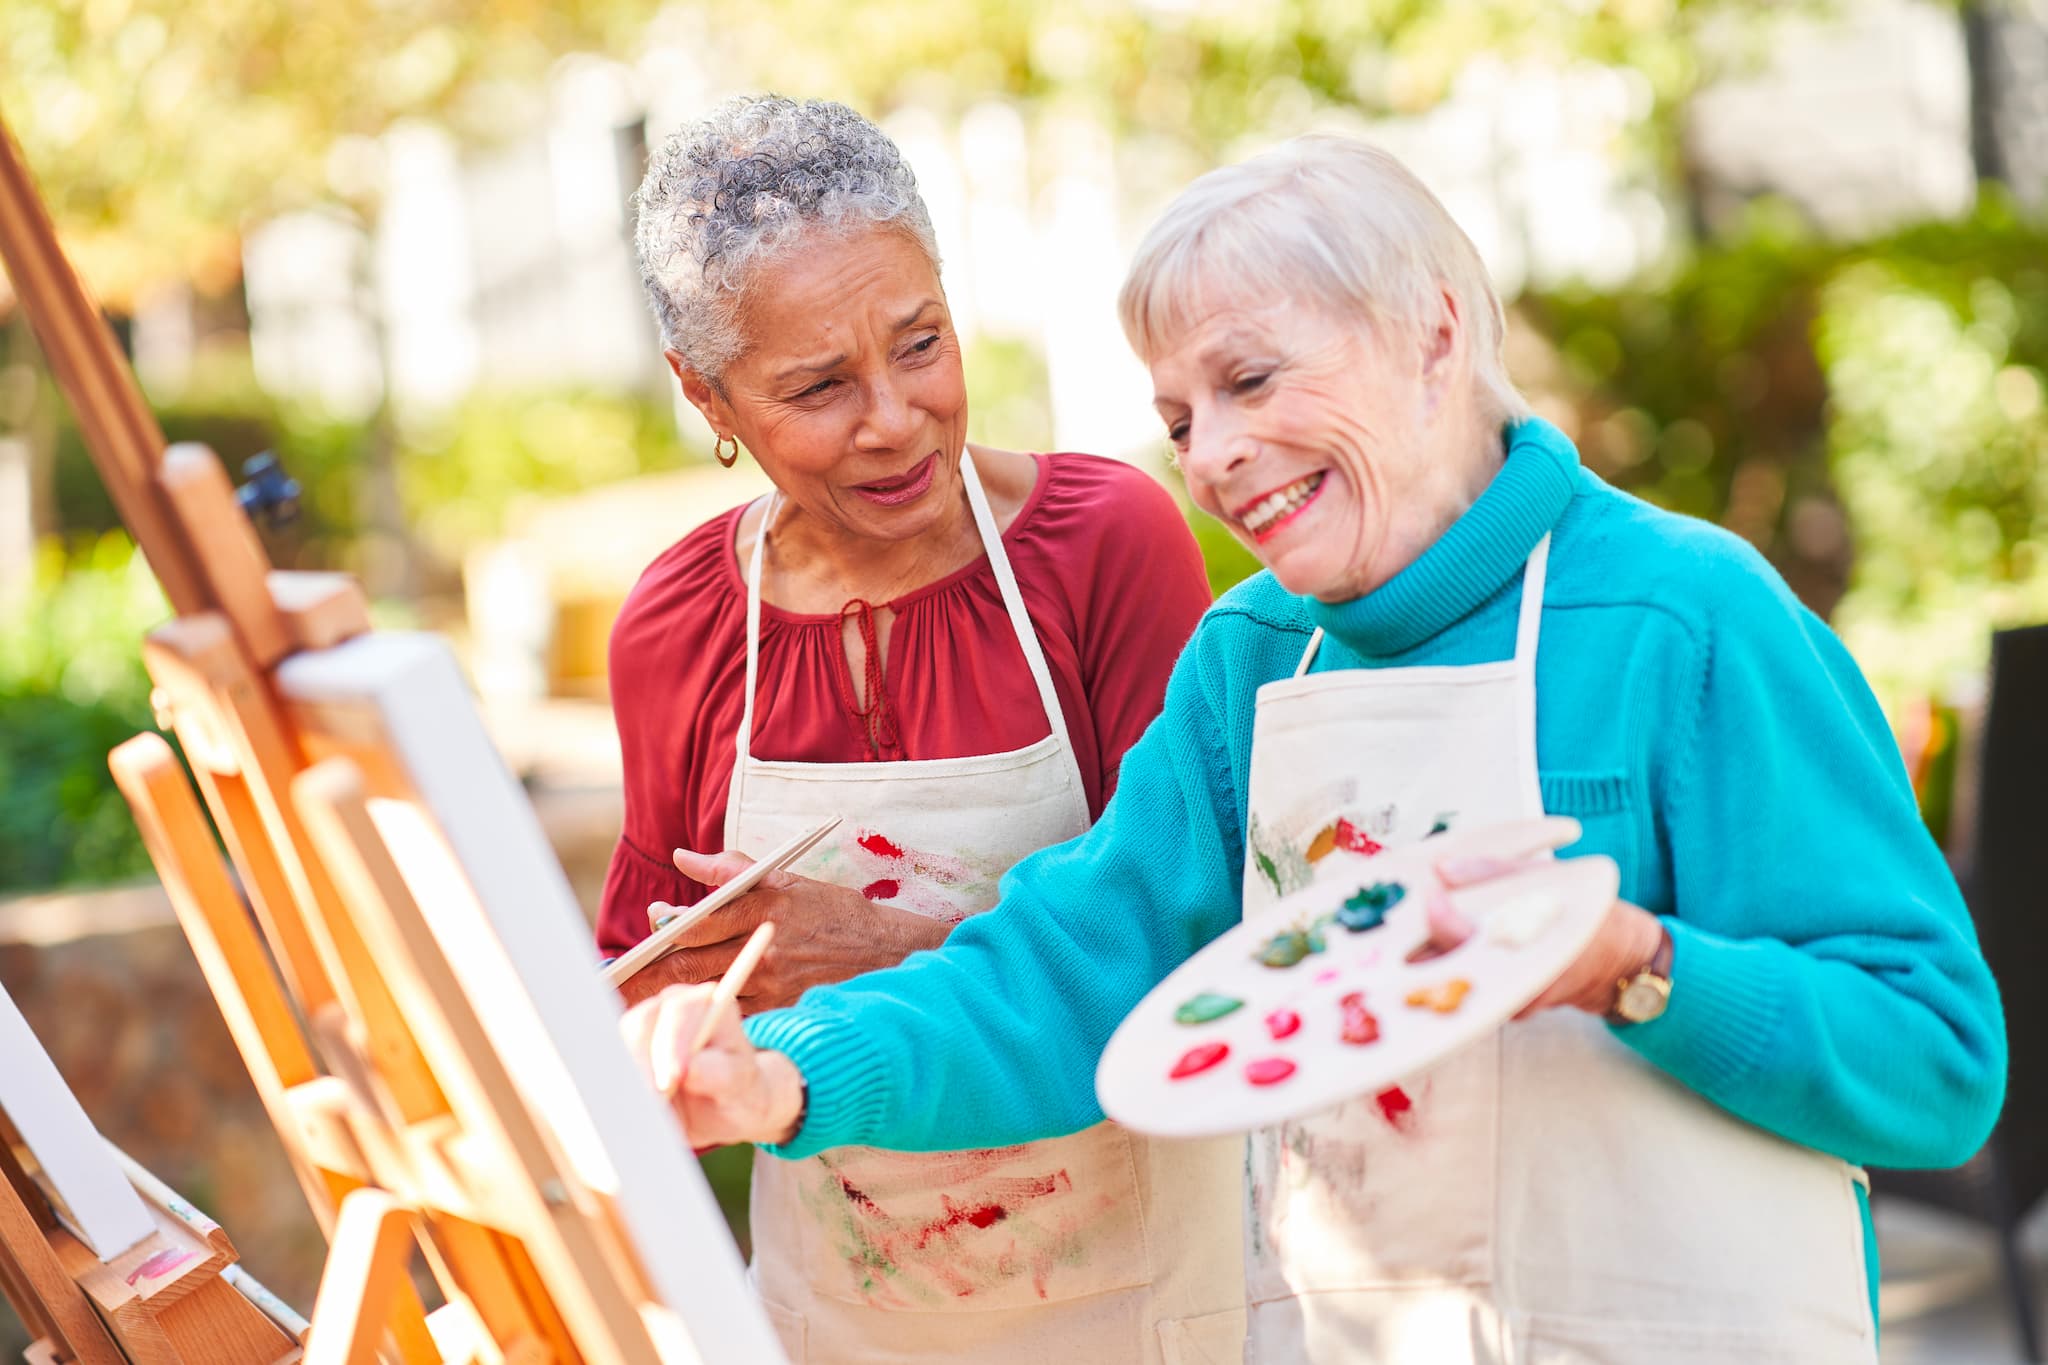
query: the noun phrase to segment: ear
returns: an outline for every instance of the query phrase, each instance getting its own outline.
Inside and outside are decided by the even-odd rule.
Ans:
[[[1458,297],[1448,286],[1440,284],[1437,291],[1438,306],[1435,316],[1424,321],[1421,332],[1421,379],[1433,406],[1455,374],[1464,344],[1464,326]]]
[[[722,436],[735,434],[736,418],[727,399],[708,378],[688,364],[678,351],[665,348],[664,356],[678,380],[683,395],[700,412],[716,433]]]

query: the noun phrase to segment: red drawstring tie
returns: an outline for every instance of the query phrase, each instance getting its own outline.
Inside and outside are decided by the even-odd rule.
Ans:
[[[879,650],[873,605],[863,599],[848,600],[839,613],[842,626],[850,614],[854,619],[862,641],[865,656],[864,705],[851,696],[847,700],[849,712],[860,724],[863,736],[873,756],[878,759],[900,746],[896,719],[883,687],[883,661]]]

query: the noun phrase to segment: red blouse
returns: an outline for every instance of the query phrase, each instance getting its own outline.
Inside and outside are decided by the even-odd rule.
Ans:
[[[1120,759],[1161,708],[1170,668],[1210,599],[1198,550],[1172,497],[1144,472],[1116,461],[1082,454],[1038,455],[1039,477],[1003,540],[1062,704],[1093,818],[1112,793]],[[597,926],[602,952],[619,953],[646,935],[649,903],[691,904],[706,891],[673,868],[672,848],[719,852],[745,681],[746,590],[734,549],[738,507],[693,530],[646,569],[622,609],[610,641],[610,687],[624,761],[625,825],[609,869]],[[899,732],[885,759],[955,758],[1014,750],[1042,740],[1051,730],[986,555],[956,572],[895,600],[884,685]],[[837,763],[871,762],[841,637],[840,616],[790,613],[764,601],[752,753],[760,759]]]

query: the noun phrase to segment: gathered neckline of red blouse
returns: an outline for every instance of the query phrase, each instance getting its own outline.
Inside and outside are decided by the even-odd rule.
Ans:
[[[903,608],[955,586],[985,571],[993,572],[985,547],[982,553],[955,571],[882,603],[873,604],[875,609],[901,612]],[[1023,529],[1040,504],[1051,481],[1051,456],[1045,452],[1030,452],[1038,470],[1032,486],[1020,510],[1000,536],[1007,548]],[[722,567],[729,589],[744,599],[747,589],[736,543],[738,523],[752,505],[749,501],[725,514],[729,522],[722,533]],[[841,625],[845,611],[830,613],[800,613],[776,605],[763,598],[761,604],[763,617],[794,625]]]

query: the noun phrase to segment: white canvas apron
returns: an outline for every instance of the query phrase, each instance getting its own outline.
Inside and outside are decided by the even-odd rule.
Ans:
[[[906,1154],[852,1146],[796,1162],[757,1160],[751,1189],[755,1276],[794,1363],[952,1361],[991,1365],[1238,1361],[1242,1343],[1241,1142],[1151,1144],[1107,1122],[1066,1138],[992,1150]],[[835,812],[847,821],[799,870],[898,906],[954,921],[994,905],[999,875],[1029,853],[1084,832],[1089,823],[1085,791],[1050,674],[970,457],[960,467],[976,523],[1052,731],[1046,739],[1016,751],[955,759],[833,764],[755,760],[749,752],[757,673],[762,555],[772,503],[754,547],[749,583],[746,695],[725,827],[726,847],[765,848]]]
[[[1398,1088],[1253,1137],[1246,1234],[1253,1362],[1474,1362],[1702,1365],[1706,1362],[1871,1362],[1876,1358],[1853,1168],[1739,1121],[1641,1060],[1592,1016],[1563,1008],[1517,1023]],[[1472,826],[1542,814],[1535,735],[1535,665],[1548,537],[1527,562],[1514,658],[1492,664],[1308,672],[1322,634],[1312,639],[1295,677],[1259,689],[1249,790],[1252,842],[1245,883],[1248,912],[1315,876],[1308,852],[1336,817],[1349,821],[1348,847],[1415,841],[1441,826]]]

